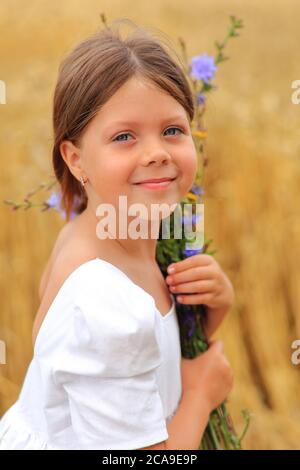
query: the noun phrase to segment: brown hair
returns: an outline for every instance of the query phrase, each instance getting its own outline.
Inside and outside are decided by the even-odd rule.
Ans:
[[[139,76],[150,81],[167,92],[173,97],[184,107],[191,122],[194,117],[195,103],[193,94],[180,59],[173,48],[161,39],[162,33],[156,38],[154,33],[150,34],[145,27],[138,27],[130,19],[122,18],[114,21],[111,26],[98,31],[82,41],[64,58],[59,67],[57,81],[54,93],[53,110],[53,125],[54,141],[52,153],[53,166],[56,177],[60,185],[62,209],[66,212],[66,219],[69,220],[71,213],[81,213],[87,206],[87,195],[80,182],[73,176],[61,155],[59,147],[63,140],[68,140],[78,146],[81,137],[87,125],[102,107],[127,80],[133,76]],[[124,22],[134,26],[135,30],[126,38],[122,38],[118,27]],[[163,47],[163,43],[168,46],[169,51]],[[114,25],[118,26],[114,32]]]

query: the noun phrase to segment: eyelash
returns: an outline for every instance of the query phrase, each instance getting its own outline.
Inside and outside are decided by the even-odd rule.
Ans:
[[[127,142],[127,140],[116,140],[117,138],[122,136],[125,135],[132,135],[129,133],[123,133],[121,134],[120,134],[113,139],[113,141],[120,142]],[[170,127],[166,129],[166,131],[171,129],[175,129],[180,131],[181,134],[184,134],[184,132],[181,128],[173,126],[174,127]]]

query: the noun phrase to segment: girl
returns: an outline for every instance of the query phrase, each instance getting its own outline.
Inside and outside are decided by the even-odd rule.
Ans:
[[[232,305],[233,291],[230,282],[213,258],[207,255],[198,255],[175,264],[177,271],[168,277],[166,283],[155,258],[158,229],[154,236],[134,237],[122,232],[123,222],[134,222],[130,209],[142,204],[144,209],[139,219],[148,230],[163,219],[188,192],[195,178],[197,157],[190,126],[194,113],[193,97],[186,78],[181,68],[157,39],[141,27],[124,40],[117,31],[107,27],[78,44],[62,62],[54,95],[53,122],[54,134],[53,161],[54,171],[61,188],[63,206],[67,214],[67,222],[58,237],[40,285],[41,302],[33,327],[34,352],[18,400],[9,408],[0,421],[0,449],[197,449],[206,426],[210,412],[226,398],[233,386],[232,372],[220,342],[212,342],[207,352],[193,360],[181,359],[179,331],[173,297],[174,293],[198,292],[198,304],[209,291],[218,290],[218,295],[208,295],[206,302],[209,308],[208,335],[213,333]],[[104,237],[96,216],[103,215],[103,209],[110,209],[108,237]],[[163,215],[153,216],[150,210],[154,204],[163,204],[168,208]],[[126,199],[128,214],[120,203],[119,195]],[[77,216],[71,220],[71,213]]]

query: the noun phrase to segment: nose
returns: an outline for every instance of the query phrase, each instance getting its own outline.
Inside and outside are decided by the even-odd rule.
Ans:
[[[171,157],[170,156],[167,152],[162,149],[146,153],[142,158],[141,164],[145,166],[149,166],[147,165],[152,164],[159,166],[163,164],[167,164],[171,161]]]

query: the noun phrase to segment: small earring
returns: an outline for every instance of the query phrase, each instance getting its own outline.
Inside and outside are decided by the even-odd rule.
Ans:
[[[85,183],[86,183],[87,179],[84,181],[82,176],[80,176],[80,181],[82,186],[84,187]]]

